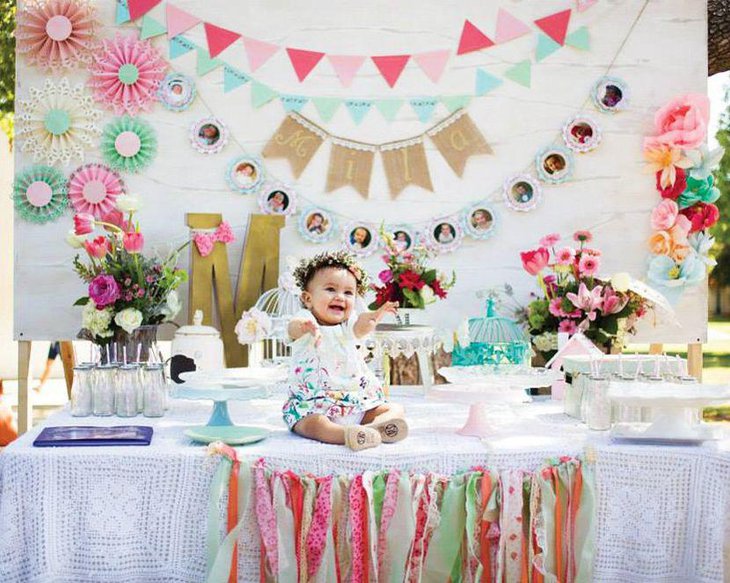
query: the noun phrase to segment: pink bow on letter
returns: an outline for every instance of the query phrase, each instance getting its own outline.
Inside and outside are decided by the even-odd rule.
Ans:
[[[216,242],[227,244],[236,240],[228,222],[224,221],[219,225],[214,232],[210,233],[198,232],[193,235],[193,241],[199,253],[203,257],[207,257],[212,251]]]

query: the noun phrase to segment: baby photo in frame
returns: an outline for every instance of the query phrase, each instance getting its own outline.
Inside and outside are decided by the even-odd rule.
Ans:
[[[397,227],[392,227],[390,232],[393,239],[394,246],[401,252],[405,252],[412,248],[416,240],[415,235],[411,228],[406,226],[395,226]]]
[[[352,252],[361,256],[367,256],[374,252],[378,245],[377,231],[372,226],[362,223],[350,223],[344,229],[343,236],[345,247]]]
[[[294,213],[296,209],[297,196],[294,190],[287,186],[282,184],[268,184],[260,189],[258,198],[260,210],[265,214],[289,215]]]
[[[583,153],[588,152],[596,148],[600,143],[602,136],[601,130],[597,123],[591,118],[583,116],[576,116],[569,120],[563,127],[563,138],[567,147],[573,151]]]
[[[214,117],[208,117],[195,122],[191,128],[190,137],[191,144],[196,151],[205,154],[214,154],[219,152],[226,146],[228,139],[228,131],[225,125],[218,119]]]
[[[170,73],[162,81],[158,89],[158,98],[165,108],[169,110],[178,112],[186,110],[191,106],[196,94],[196,90],[194,82],[190,77],[180,73]]]
[[[463,232],[458,221],[451,217],[447,218],[443,218],[432,221],[429,226],[426,233],[429,247],[440,253],[447,253],[453,251],[460,246],[463,238]]]
[[[486,239],[493,236],[497,221],[495,213],[491,207],[483,202],[471,206],[462,214],[462,225],[466,234],[475,239]]]
[[[332,214],[328,211],[319,207],[311,207],[306,209],[300,214],[298,227],[301,236],[306,240],[316,243],[322,243],[328,241],[332,236],[336,229],[336,223]]]
[[[228,167],[226,178],[231,188],[235,191],[245,194],[250,194],[257,191],[264,182],[265,176],[262,164],[258,159],[248,156],[243,156],[233,160]]]
[[[610,113],[614,113],[624,110],[628,107],[629,99],[629,90],[625,81],[615,77],[603,77],[594,84],[592,92],[592,99],[596,107],[603,112]]]
[[[561,146],[554,146],[543,149],[536,155],[536,169],[539,179],[543,181],[556,184],[561,183],[569,179],[572,174],[574,165],[574,160],[570,150]]]
[[[542,189],[539,182],[529,175],[525,174],[520,174],[511,177],[506,180],[503,187],[503,197],[506,205],[513,210],[520,212],[527,212],[535,208],[539,203],[542,197]]]

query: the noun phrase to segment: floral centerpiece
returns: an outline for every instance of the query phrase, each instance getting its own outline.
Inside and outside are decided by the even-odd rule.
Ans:
[[[536,351],[547,358],[557,349],[557,332],[573,334],[580,330],[597,345],[608,351],[614,348],[623,346],[625,335],[635,332],[634,326],[647,310],[649,304],[643,297],[629,289],[630,281],[628,274],[617,274],[608,280],[598,276],[601,260],[601,251],[589,246],[593,237],[589,231],[577,231],[573,236],[573,244],[561,244],[560,234],[551,234],[540,239],[538,248],[520,253],[523,267],[529,274],[537,277],[542,293],[530,302],[521,316],[529,331]]]
[[[138,343],[145,352],[149,347],[139,333],[146,328],[155,333],[157,325],[173,319],[182,307],[176,290],[187,278],[187,272],[176,266],[179,253],[188,243],[184,244],[164,258],[143,256],[144,238],[139,225],[132,220],[139,204],[135,196],[123,195],[116,199],[116,208],[99,220],[92,215],[81,213],[74,216],[74,230],[69,233],[66,241],[74,247],[85,250],[87,262],[77,255],[73,262],[75,270],[88,287],[88,294],[76,301],[74,305],[83,306],[81,337],[101,345],[109,344],[113,339],[135,350]],[[94,236],[97,228],[104,229]]]

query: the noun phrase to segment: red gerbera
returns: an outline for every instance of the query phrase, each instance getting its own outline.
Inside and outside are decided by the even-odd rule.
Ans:
[[[401,288],[406,288],[412,290],[420,290],[426,283],[421,279],[420,275],[416,273],[411,270],[407,270],[400,275],[399,279],[399,283]]]
[[[431,287],[435,295],[444,300],[447,296],[447,292],[441,287],[439,280],[434,280],[431,285]]]

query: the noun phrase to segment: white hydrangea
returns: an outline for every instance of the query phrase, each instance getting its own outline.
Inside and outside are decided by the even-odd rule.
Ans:
[[[171,321],[176,317],[182,308],[182,303],[176,290],[172,290],[167,295],[165,304],[161,310],[165,317],[165,321]]]
[[[129,334],[130,334],[142,324],[143,316],[141,312],[134,308],[126,308],[115,315],[114,322]]]
[[[541,352],[546,352],[558,349],[558,338],[557,333],[549,332],[544,333],[533,337],[533,343],[536,349]]]
[[[112,319],[112,311],[108,308],[99,311],[91,298],[88,303],[84,306],[82,313],[82,327],[89,331],[94,336],[100,338],[107,338],[112,336],[113,332],[109,329]]]

